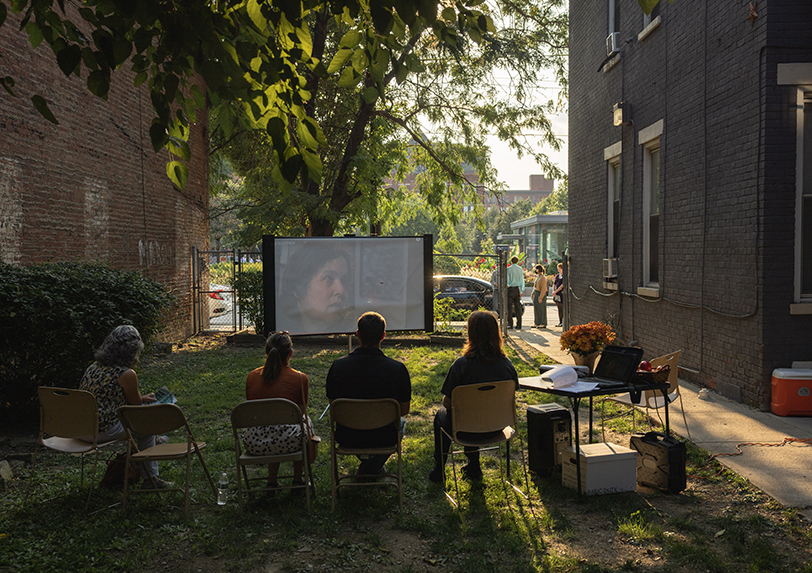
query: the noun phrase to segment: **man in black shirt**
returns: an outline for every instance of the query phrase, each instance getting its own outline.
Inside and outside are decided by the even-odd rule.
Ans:
[[[408,370],[404,364],[384,355],[380,348],[385,332],[385,320],[379,313],[367,312],[358,319],[356,335],[361,345],[347,356],[334,361],[329,370],[326,381],[326,391],[329,402],[339,398],[368,399],[393,398],[400,403],[402,417],[410,411],[411,385]],[[401,428],[390,426],[369,430],[356,430],[339,425],[336,429],[336,441],[344,447],[380,447],[394,444],[397,440],[397,433]],[[370,475],[381,473],[388,456],[378,455],[361,461],[358,473]],[[401,418],[401,427],[405,424]]]

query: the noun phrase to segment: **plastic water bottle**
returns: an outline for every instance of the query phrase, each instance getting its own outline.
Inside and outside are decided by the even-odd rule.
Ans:
[[[226,472],[223,472],[220,478],[218,483],[217,500],[217,504],[221,506],[225,505],[227,501],[228,493],[228,477]]]

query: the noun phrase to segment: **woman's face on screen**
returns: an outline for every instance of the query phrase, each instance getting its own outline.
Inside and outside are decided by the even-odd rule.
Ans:
[[[346,293],[345,289],[348,273],[348,265],[343,256],[330,261],[321,267],[308,283],[306,295],[300,302],[302,312],[316,318],[328,320],[345,308]]]

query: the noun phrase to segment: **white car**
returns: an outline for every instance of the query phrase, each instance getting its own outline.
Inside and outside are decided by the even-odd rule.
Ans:
[[[230,311],[232,303],[232,292],[230,287],[216,284],[210,284],[210,288],[208,294],[208,301],[210,318],[226,315]]]

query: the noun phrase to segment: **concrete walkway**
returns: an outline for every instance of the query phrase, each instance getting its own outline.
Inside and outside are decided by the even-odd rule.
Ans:
[[[680,380],[682,403],[678,399],[670,408],[670,419],[672,430],[686,439],[689,431],[693,443],[712,454],[736,454],[738,445],[743,453],[739,455],[716,457],[718,461],[750,482],[783,505],[799,509],[805,517],[812,520],[812,417],[782,417],[735,402],[711,391],[708,400],[699,399],[700,388]],[[509,330],[510,337],[517,337],[558,362],[565,364],[572,364],[569,354],[560,349],[559,340],[561,328],[536,329],[527,327],[533,324],[532,307],[526,307],[521,331]],[[557,324],[556,306],[550,304],[548,310],[548,324]],[[684,408],[688,427],[684,423],[681,408]]]

